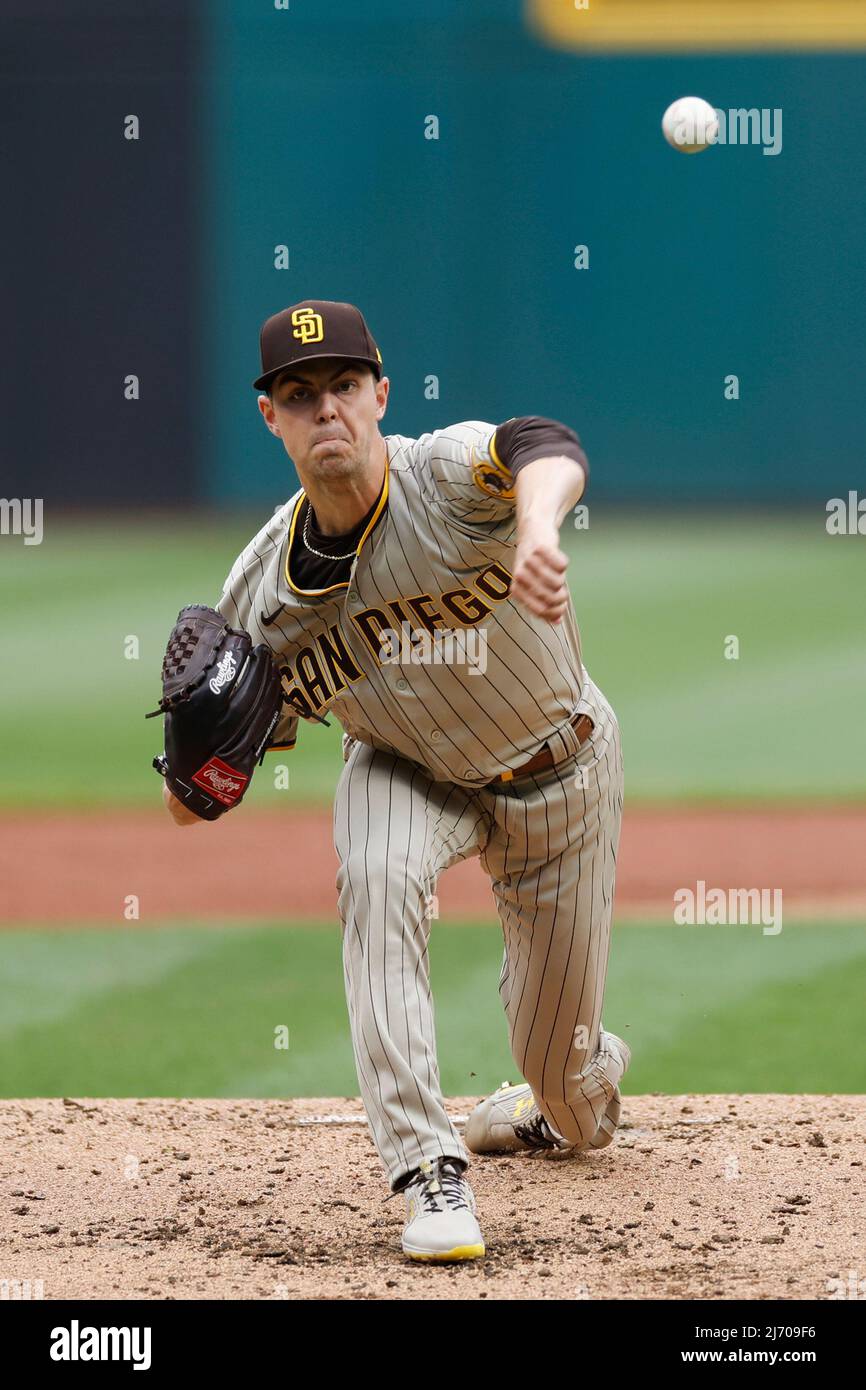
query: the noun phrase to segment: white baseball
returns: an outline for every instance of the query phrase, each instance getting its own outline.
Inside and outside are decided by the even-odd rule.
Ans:
[[[678,151],[690,154],[700,152],[716,142],[719,131],[718,118],[714,109],[709,103],[699,97],[687,96],[674,101],[666,110],[662,119],[662,129],[667,142]]]

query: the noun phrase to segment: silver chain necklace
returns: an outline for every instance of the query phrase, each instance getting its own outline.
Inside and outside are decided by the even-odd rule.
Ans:
[[[308,529],[310,514],[309,505],[303,528],[303,540],[305,545],[309,551],[318,557],[326,560],[339,561],[354,557],[356,554],[356,549],[345,555],[334,555],[321,552],[312,545],[309,539]]]

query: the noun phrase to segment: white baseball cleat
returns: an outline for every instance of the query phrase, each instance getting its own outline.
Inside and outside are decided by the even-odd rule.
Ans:
[[[402,1249],[410,1258],[420,1261],[464,1261],[484,1256],[486,1247],[475,1214],[475,1199],[470,1186],[463,1174],[463,1166],[460,1160],[448,1156],[422,1162],[412,1179],[402,1191],[406,1198],[408,1219],[402,1234]]]
[[[526,1083],[512,1085],[505,1081],[492,1095],[477,1105],[471,1113],[465,1126],[464,1141],[470,1151],[478,1154],[517,1151],[570,1153],[578,1148],[551,1128],[537,1106],[530,1086]],[[615,1134],[621,1111],[621,1095],[617,1085],[607,1106],[596,1134],[582,1149],[601,1149],[610,1144]]]

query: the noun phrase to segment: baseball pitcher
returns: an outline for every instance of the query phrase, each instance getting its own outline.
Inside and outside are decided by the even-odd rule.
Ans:
[[[403,1250],[417,1260],[471,1260],[485,1251],[467,1171],[470,1154],[523,1150],[534,1154],[603,1148],[612,1141],[620,1115],[619,1083],[631,1059],[627,1044],[601,1026],[622,805],[622,764],[617,717],[584,668],[558,528],[583,494],[590,471],[577,435],[563,423],[535,416],[457,423],[414,438],[380,433],[390,391],[380,353],[358,308],[346,303],[308,300],[277,313],[262,326],[258,406],[266,426],[292,459],[302,486],[267,522],[235,560],[215,609],[195,605],[180,613],[163,665],[164,754],[156,760],[168,809],[180,825],[214,818],[237,806],[268,748],[293,748],[301,723],[337,717],[345,733],[334,811],[345,987],[359,1085],[371,1132],[392,1192],[406,1196]],[[474,1109],[462,1137],[446,1113],[441,1094],[428,966],[431,902],[442,870],[476,854],[490,879],[505,943],[499,986],[520,1084],[506,1084]]]

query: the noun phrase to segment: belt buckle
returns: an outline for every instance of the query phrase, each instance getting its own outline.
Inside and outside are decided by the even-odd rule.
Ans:
[[[527,759],[515,769],[507,769],[498,775],[495,782],[509,783],[517,776],[523,775],[523,769],[527,767],[539,757],[543,751],[549,751],[548,744],[545,742],[536,754]]]

